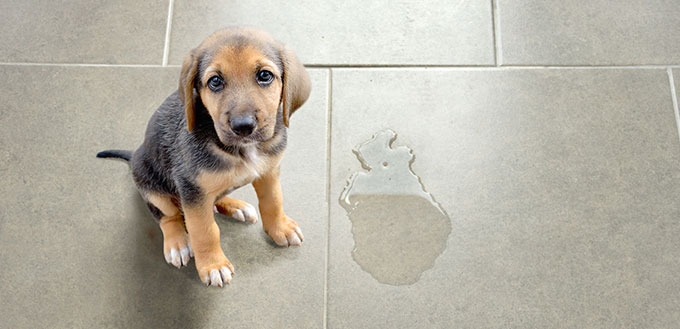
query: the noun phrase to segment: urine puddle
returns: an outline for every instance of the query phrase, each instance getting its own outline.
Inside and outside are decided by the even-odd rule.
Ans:
[[[355,244],[352,255],[361,268],[380,282],[393,285],[405,285],[415,283],[423,272],[433,267],[436,258],[444,251],[447,239],[451,231],[451,223],[447,214],[422,184],[420,179],[413,171],[411,167],[415,157],[411,149],[405,146],[391,147],[398,135],[390,129],[378,132],[369,140],[356,146],[353,151],[366,172],[356,172],[350,178],[340,197],[340,203],[345,209],[352,224],[352,232]]]

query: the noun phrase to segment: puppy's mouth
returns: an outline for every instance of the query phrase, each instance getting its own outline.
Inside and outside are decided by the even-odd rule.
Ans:
[[[230,128],[226,127],[216,127],[217,134],[220,142],[226,146],[243,146],[250,145],[258,143],[263,142],[271,138],[271,136],[267,136],[266,131],[267,131],[266,127],[259,127],[248,136],[241,136],[234,133]]]

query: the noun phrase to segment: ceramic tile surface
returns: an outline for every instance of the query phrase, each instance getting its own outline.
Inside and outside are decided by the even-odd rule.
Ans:
[[[339,69],[333,71],[330,253],[329,264],[329,328],[408,327],[547,328],[622,327],[665,328],[679,322],[678,297],[667,292],[680,289],[677,236],[680,232],[680,208],[674,200],[680,191],[680,145],[665,70],[419,70],[397,69],[352,70]],[[352,223],[338,200],[351,174],[365,171],[351,150],[385,128],[398,133],[393,146],[408,146],[415,156],[412,166],[425,188],[450,216],[451,233],[443,242],[427,238],[429,228],[421,226],[426,208],[412,210],[409,203],[392,203],[394,217],[384,218],[376,211],[376,242],[361,242],[364,223]],[[375,273],[408,271],[413,262],[393,263],[389,269],[360,266],[353,256],[355,252],[380,252],[397,222],[402,226],[396,239],[419,239],[416,247],[424,257],[444,242],[446,247],[415,283],[398,285],[380,282]],[[400,214],[415,214],[406,222],[399,220]],[[372,170],[381,170],[378,157]]]
[[[490,1],[456,1],[452,2],[438,0],[389,2],[341,1],[328,2],[308,1],[289,3],[271,0],[257,3],[240,2],[186,1],[176,0],[170,54],[170,63],[180,64],[188,51],[198,45],[202,39],[217,29],[234,25],[251,25],[270,31],[276,38],[288,44],[306,64],[494,64],[494,56]]]
[[[680,17],[680,2],[669,0],[642,0],[616,1],[597,0],[589,1],[544,1],[528,0],[510,1],[498,0],[498,9],[502,55],[501,63],[505,65],[521,64],[526,65],[624,65],[647,64],[676,64],[680,63]]]
[[[3,22],[0,31],[0,62],[78,63],[133,64],[161,64],[162,59],[167,18],[168,2],[164,1],[76,1],[39,1],[35,0],[21,1],[10,0],[0,2],[0,18]]]
[[[0,286],[1,328],[675,328],[680,321],[680,223],[680,138],[676,103],[680,85],[680,2],[672,0],[588,1],[489,0],[237,2],[170,0],[134,2],[8,0],[0,3],[0,98],[0,175]],[[132,149],[140,144],[150,115],[178,86],[179,67],[187,53],[215,30],[233,25],[258,26],[289,46],[308,67],[312,80],[312,98],[292,117],[281,179],[286,213],[300,224],[306,238],[303,248],[276,248],[258,224],[247,225],[217,214],[223,250],[237,270],[232,284],[222,289],[205,287],[198,279],[193,261],[180,271],[164,262],[162,234],[136,190],[125,162],[94,158],[98,151],[111,148]],[[254,189],[246,186],[231,195],[256,205]]]

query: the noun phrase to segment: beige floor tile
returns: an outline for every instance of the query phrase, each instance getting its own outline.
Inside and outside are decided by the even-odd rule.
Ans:
[[[5,0],[0,3],[0,18],[3,22],[0,31],[0,62],[80,63],[131,64],[161,64],[162,60],[165,34],[167,22],[168,1],[71,1]]]
[[[679,322],[678,297],[671,292],[680,289],[680,208],[675,200],[680,193],[680,151],[666,70],[559,70],[336,69],[332,73],[331,230],[330,231],[329,281],[329,328],[670,328]],[[384,211],[395,216],[384,219],[378,211],[371,225],[368,221],[353,225],[338,200],[352,173],[365,171],[351,150],[377,132],[390,127],[398,134],[394,147],[405,145],[414,151],[413,171],[450,217],[451,233],[445,240],[422,223],[435,222],[420,215],[424,210],[407,208],[412,203],[395,203]],[[378,254],[390,243],[385,239],[416,243],[415,255],[432,258],[432,251],[446,243],[444,251],[414,284],[386,284],[385,273],[408,274],[422,259],[414,258],[414,249],[400,250],[403,263],[380,262],[361,266],[354,260],[355,253]],[[381,171],[379,154],[367,148],[361,156]],[[411,221],[400,220],[407,213]]]
[[[680,2],[672,0],[644,0],[610,1],[605,0],[569,1],[552,0],[548,1],[524,0],[514,1],[498,0],[498,8],[500,37],[502,52],[501,64],[578,65],[623,65],[646,64],[680,64]]]
[[[673,69],[672,72],[672,77],[674,81],[675,91],[675,99],[677,105],[677,102],[680,102],[680,99],[678,99],[678,95],[680,95],[680,69]]]
[[[345,1],[328,2],[320,1],[300,1],[293,3],[270,0],[256,3],[245,2],[184,1],[177,0],[175,4],[170,55],[170,63],[180,64],[186,53],[212,32],[223,27],[235,25],[249,25],[263,28],[295,50],[305,64],[494,64],[490,1],[473,1],[457,0],[452,2],[439,0],[387,2]]]

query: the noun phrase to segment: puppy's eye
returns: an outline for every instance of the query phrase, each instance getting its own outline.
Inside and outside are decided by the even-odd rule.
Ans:
[[[265,70],[264,70],[257,72],[256,78],[259,84],[269,84],[273,81],[274,77],[273,73],[269,71]]]
[[[222,90],[224,81],[223,80],[221,77],[217,76],[212,76],[208,81],[208,86],[212,91],[217,92],[221,90]]]

